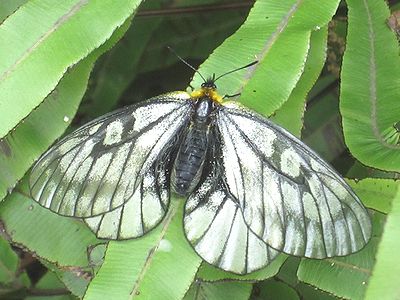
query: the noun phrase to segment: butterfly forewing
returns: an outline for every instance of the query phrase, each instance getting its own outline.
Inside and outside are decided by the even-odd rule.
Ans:
[[[223,175],[227,190],[237,201],[241,209],[245,222],[254,233],[274,249],[294,255],[316,258],[321,258],[348,254],[360,250],[369,240],[371,233],[371,224],[367,211],[351,189],[335,171],[303,143],[286,131],[262,117],[252,113],[234,103],[230,103],[218,111],[217,122],[221,137],[224,170]]]
[[[181,92],[159,96],[137,105],[130,106],[92,121],[66,137],[53,146],[35,165],[30,176],[30,187],[33,198],[43,206],[61,215],[89,218],[100,215],[105,223],[105,214],[120,207],[144,191],[148,194],[137,196],[149,198],[152,193],[146,192],[153,187],[147,186],[157,182],[154,178],[154,169],[160,158],[176,139],[180,132],[187,124],[191,107],[189,94]],[[161,197],[157,196],[156,201],[165,202]],[[146,184],[146,189],[139,189]],[[154,222],[158,222],[159,215]],[[164,188],[164,184],[158,184]]]

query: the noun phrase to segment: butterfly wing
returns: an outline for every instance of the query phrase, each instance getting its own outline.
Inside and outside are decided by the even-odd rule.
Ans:
[[[315,258],[321,258],[346,255],[360,250],[368,241],[371,235],[371,223],[367,211],[352,190],[337,173],[308,147],[288,132],[260,116],[250,112],[234,103],[229,103],[218,111],[217,122],[223,146],[223,175],[229,193],[236,199],[243,213],[243,218],[253,233],[275,249],[293,255]]]
[[[103,214],[87,218],[83,218],[85,222],[94,233],[100,238],[119,240],[135,238],[142,236],[158,225],[164,217],[169,207],[170,191],[170,184],[169,180],[171,163],[170,160],[170,153],[173,148],[168,148],[156,161],[147,172],[132,196],[121,206]]]
[[[271,248],[250,230],[248,225],[245,222],[241,208],[235,197],[230,194],[221,176],[221,168],[218,163],[218,155],[213,155],[214,159],[212,162],[211,170],[207,176],[198,187],[190,196],[185,204],[184,227],[186,237],[199,256],[209,263],[224,270],[239,274],[246,274],[259,269],[269,264],[279,253]]]
[[[145,203],[144,199],[153,198],[149,203],[158,202],[159,207],[166,206],[166,196],[154,196],[155,194],[164,195],[167,191],[167,186],[162,178],[166,174],[162,172],[158,179],[155,174],[160,168],[165,170],[165,166],[157,159],[167,153],[182,128],[187,124],[192,106],[189,100],[191,96],[184,92],[178,92],[156,97],[146,102],[124,108],[99,118],[78,129],[58,142],[39,159],[32,171],[30,177],[30,187],[32,197],[43,206],[61,215],[88,218],[99,216],[106,222],[106,213],[118,209],[130,200],[141,198],[140,202]],[[129,204],[120,210],[138,210],[142,208],[145,212],[135,212],[143,217],[148,213],[147,209],[152,209],[150,203],[146,209],[143,205],[134,208]],[[160,210],[156,210],[159,214],[157,220],[162,217]]]

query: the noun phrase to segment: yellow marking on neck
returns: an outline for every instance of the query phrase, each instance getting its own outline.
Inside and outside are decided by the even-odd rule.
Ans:
[[[191,93],[190,94],[191,97],[195,99],[198,99],[202,97],[208,97],[213,101],[220,104],[223,102],[223,97],[220,95],[218,93],[215,89],[202,87],[201,89],[195,90]]]

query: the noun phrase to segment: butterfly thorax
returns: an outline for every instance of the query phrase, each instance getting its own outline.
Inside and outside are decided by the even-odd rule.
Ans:
[[[200,89],[196,90],[195,90],[190,94],[193,99],[206,99],[206,98],[217,104],[221,104],[223,99],[223,97],[222,96],[218,94],[216,85],[212,79],[209,79],[202,84]]]
[[[196,187],[200,180],[210,140],[210,135],[212,123],[212,114],[216,107],[214,101],[208,97],[204,97],[196,100],[194,112],[189,125],[185,133],[175,160],[171,179],[172,187],[174,188],[175,192],[181,195],[187,195]]]

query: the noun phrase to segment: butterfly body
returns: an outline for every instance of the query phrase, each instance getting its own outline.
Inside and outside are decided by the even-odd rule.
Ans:
[[[288,132],[262,116],[243,107],[234,101],[224,102],[217,92],[213,77],[192,93],[176,92],[161,95],[101,117],[85,125],[58,142],[41,157],[33,169],[30,178],[31,197],[45,207],[61,215],[81,218],[99,238],[122,240],[143,236],[162,221],[168,210],[171,188],[178,194],[187,196],[183,224],[186,237],[196,252],[207,262],[221,269],[240,274],[250,273],[267,265],[281,252],[302,257],[319,258],[347,255],[363,248],[371,236],[371,224],[367,210],[340,175],[307,146]]]
[[[183,196],[190,194],[200,181],[208,151],[214,147],[213,129],[214,129],[213,115],[220,105],[212,99],[212,92],[215,87],[203,87],[201,95],[196,95],[197,99],[194,97],[193,109],[190,123],[185,133],[177,154],[174,165],[173,172],[171,178],[171,185],[176,193]]]

